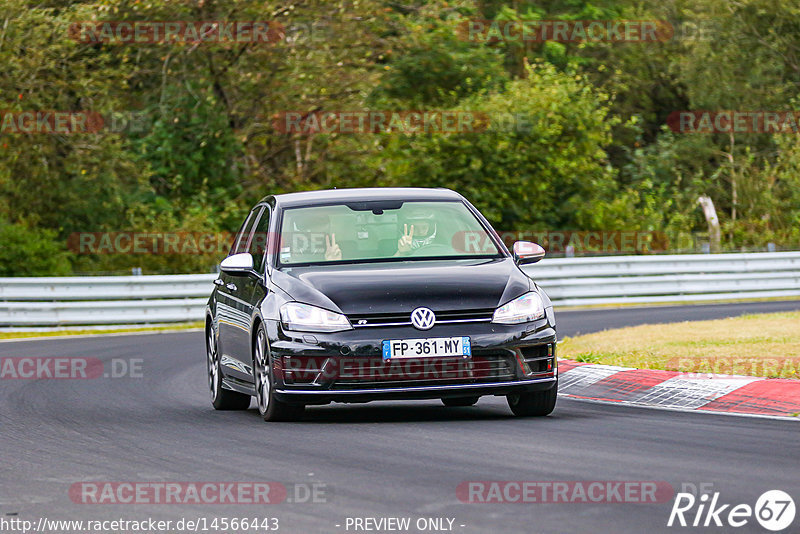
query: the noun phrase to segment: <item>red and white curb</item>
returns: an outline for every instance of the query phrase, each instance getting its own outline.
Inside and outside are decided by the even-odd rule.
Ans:
[[[559,395],[582,399],[656,408],[779,417],[789,417],[800,420],[800,380],[788,379],[770,379],[746,376],[713,375],[657,370],[640,369],[581,363],[569,360],[559,360]]]

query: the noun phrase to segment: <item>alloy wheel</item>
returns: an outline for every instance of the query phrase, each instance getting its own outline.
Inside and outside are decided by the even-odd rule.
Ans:
[[[212,403],[216,400],[218,395],[219,381],[219,360],[217,357],[216,341],[213,329],[209,329],[207,336],[207,366],[209,387]]]
[[[259,411],[262,416],[268,412],[271,394],[271,381],[265,347],[265,335],[263,330],[258,331],[255,349],[255,367],[256,397]]]

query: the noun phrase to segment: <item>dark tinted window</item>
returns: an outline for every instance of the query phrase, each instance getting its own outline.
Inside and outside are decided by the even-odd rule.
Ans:
[[[235,254],[249,251],[248,250],[249,237],[253,226],[261,209],[260,205],[251,211],[246,220],[238,232],[233,244],[230,254]]]
[[[250,240],[249,251],[253,258],[253,263],[256,270],[261,271],[268,244],[268,236],[270,216],[271,211],[269,207],[265,207],[255,227],[255,231]]]

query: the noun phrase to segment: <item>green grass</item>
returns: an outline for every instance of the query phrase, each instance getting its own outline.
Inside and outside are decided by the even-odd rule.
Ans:
[[[69,336],[86,335],[94,335],[96,336],[109,334],[128,333],[153,333],[180,330],[188,330],[199,329],[203,327],[203,321],[198,321],[189,323],[177,323],[173,325],[155,326],[130,327],[102,329],[88,329],[78,327],[74,329],[63,330],[41,331],[0,332],[0,340]]]
[[[687,372],[745,375],[775,378],[800,378],[800,312],[760,314],[717,320],[677,323],[662,325],[645,325],[611,330],[565,339],[559,345],[559,357],[582,362]]]

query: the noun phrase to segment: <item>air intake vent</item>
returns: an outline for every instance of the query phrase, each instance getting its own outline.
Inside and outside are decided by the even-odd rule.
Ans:
[[[523,357],[531,372],[532,373],[541,373],[552,372],[555,364],[555,360],[553,356],[553,344],[545,344],[536,346],[522,347],[521,350]]]

